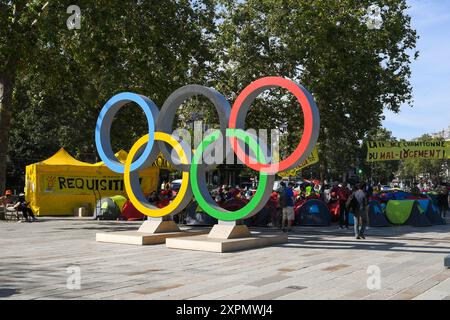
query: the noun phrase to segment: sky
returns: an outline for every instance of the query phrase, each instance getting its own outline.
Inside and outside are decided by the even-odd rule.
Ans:
[[[416,29],[420,38],[416,47],[420,54],[418,60],[413,61],[411,81],[413,89],[413,109],[406,105],[402,107],[398,115],[386,110],[383,126],[392,132],[396,138],[410,139],[418,137],[426,133],[434,133],[448,128],[450,124],[450,0],[407,0],[411,7],[408,11],[411,17],[412,27]]]

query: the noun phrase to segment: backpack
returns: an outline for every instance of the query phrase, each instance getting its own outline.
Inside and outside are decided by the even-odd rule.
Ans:
[[[287,199],[285,193],[285,188],[282,188],[278,190],[279,196],[280,197],[279,199],[280,207],[283,208],[287,207]]]
[[[349,198],[348,198],[346,202],[346,206],[348,210],[353,210],[355,211],[358,207],[359,205],[354,193],[352,193]]]

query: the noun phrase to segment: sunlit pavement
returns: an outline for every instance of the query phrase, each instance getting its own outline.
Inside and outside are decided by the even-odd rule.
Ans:
[[[0,222],[0,299],[450,299],[450,270],[443,267],[444,257],[450,253],[450,225],[416,228],[407,226],[368,229],[366,240],[355,240],[351,229],[342,231],[336,226],[322,228],[296,227],[290,235],[288,244],[247,251],[223,254],[167,249],[164,245],[150,246],[137,246],[101,243],[95,242],[95,232],[138,229],[139,223],[114,222],[101,222],[88,219],[41,219],[37,223]]]

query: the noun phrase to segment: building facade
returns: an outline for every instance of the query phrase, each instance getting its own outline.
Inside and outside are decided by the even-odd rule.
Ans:
[[[433,133],[430,135],[434,138],[443,138],[448,141],[450,140],[450,124],[449,127],[447,129],[434,133]]]

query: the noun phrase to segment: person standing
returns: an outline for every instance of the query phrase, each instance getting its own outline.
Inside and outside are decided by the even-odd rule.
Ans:
[[[438,200],[439,212],[441,216],[441,217],[445,218],[448,210],[449,205],[448,202],[448,189],[446,184],[442,183],[440,189],[439,188]]]
[[[355,235],[356,239],[365,239],[365,230],[367,225],[368,217],[368,199],[366,194],[364,191],[364,185],[358,184],[355,192],[348,198],[347,202],[347,206],[348,210],[352,210],[354,214],[354,227]]]
[[[344,224],[346,229],[349,229],[349,211],[347,208],[346,203],[348,199],[351,194],[351,192],[347,187],[342,184],[338,184],[339,190],[338,189],[339,206],[339,226],[342,230],[344,228]]]
[[[285,196],[285,192],[286,186],[284,181],[280,181],[279,187],[276,191],[278,195],[277,208],[275,217],[275,221],[274,225],[275,225],[280,228],[283,228],[283,212],[286,202]]]
[[[293,188],[294,184],[292,182],[288,182],[288,187],[284,189],[284,200],[282,212],[282,224],[283,232],[286,232],[291,231],[291,228],[295,219],[294,208],[294,197]]]
[[[339,185],[336,181],[333,185],[333,186],[330,191],[330,197],[329,202],[334,203],[332,202],[337,202],[339,199],[339,192],[340,190]]]

